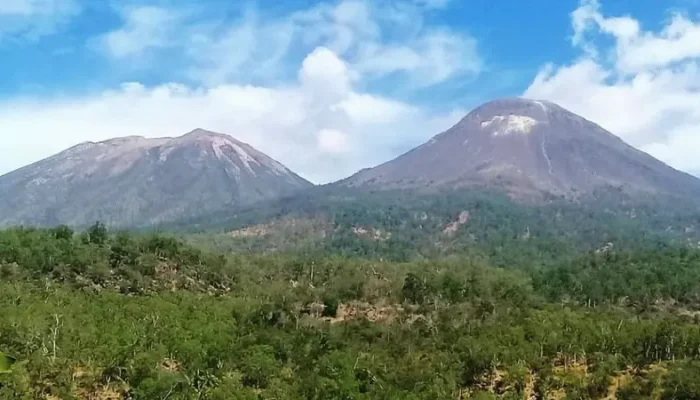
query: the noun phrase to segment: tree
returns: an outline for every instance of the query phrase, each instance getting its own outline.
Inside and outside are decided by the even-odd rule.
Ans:
[[[70,240],[73,238],[74,232],[71,228],[65,225],[59,225],[59,226],[51,230],[51,231],[56,239],[61,240]]]
[[[266,388],[271,380],[276,374],[278,370],[277,362],[274,356],[274,349],[266,345],[257,345],[251,347],[245,351],[241,361],[240,369],[243,375],[242,382],[247,386],[257,388]]]
[[[106,243],[108,235],[107,234],[107,229],[105,225],[98,221],[88,229],[87,234],[87,239],[88,243],[99,245],[103,245]]]
[[[418,276],[413,273],[410,273],[406,276],[402,290],[402,294],[404,299],[415,304],[423,304],[425,300],[426,292],[426,285]]]
[[[339,305],[338,299],[335,297],[327,294],[323,301],[324,305],[323,316],[335,318],[336,317]]]

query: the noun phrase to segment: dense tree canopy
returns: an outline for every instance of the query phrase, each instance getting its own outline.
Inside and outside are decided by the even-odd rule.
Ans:
[[[100,223],[80,234],[64,226],[46,230],[19,228],[0,231],[0,398],[39,398],[232,399],[409,399],[526,398],[698,398],[700,391],[695,379],[700,369],[700,292],[700,251],[679,245],[658,243],[646,251],[610,249],[597,252],[573,251],[546,262],[534,257],[528,265],[497,266],[507,259],[480,249],[445,258],[396,262],[329,252],[303,252],[266,254],[208,252],[162,235],[110,234]]]
[[[553,264],[570,259],[572,255],[601,249],[611,245],[616,249],[630,252],[654,249],[661,244],[673,243],[679,245],[697,244],[700,240],[700,210],[696,204],[689,204],[673,199],[673,209],[665,206],[670,200],[649,195],[636,198],[612,191],[597,193],[592,198],[574,202],[557,199],[538,205],[516,203],[502,194],[473,190],[455,190],[437,193],[418,193],[413,191],[363,192],[330,187],[259,205],[246,210],[236,210],[184,224],[187,228],[186,240],[218,251],[229,252],[332,254],[403,262],[479,253],[488,258],[491,265],[507,268],[531,268]],[[231,236],[230,232],[242,229],[248,234]],[[217,227],[220,234],[212,233],[211,227]]]

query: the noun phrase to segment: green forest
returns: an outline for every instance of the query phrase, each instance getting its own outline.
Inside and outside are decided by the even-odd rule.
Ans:
[[[111,232],[99,222],[83,232],[62,226],[51,229],[14,228],[0,231],[0,399],[621,399],[700,399],[700,249],[651,235],[630,240],[630,245],[597,249],[561,247],[555,234],[538,233],[512,250],[507,245],[516,241],[504,216],[492,234],[481,225],[458,228],[455,238],[476,230],[479,246],[455,248],[449,254],[416,256],[403,241],[373,241],[385,246],[363,254],[356,246],[336,240],[276,252],[225,250],[190,244],[204,239],[201,235],[187,241],[169,235]],[[481,215],[500,215],[498,205]]]

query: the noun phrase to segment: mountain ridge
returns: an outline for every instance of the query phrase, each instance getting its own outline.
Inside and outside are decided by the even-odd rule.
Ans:
[[[162,226],[224,211],[230,213],[285,196],[315,186],[269,156],[227,134],[196,129],[178,137],[147,138],[142,136],[126,136],[98,142],[83,142],[55,155],[0,177],[0,225],[28,224],[33,225],[88,225],[98,220],[116,227]],[[329,188],[388,190],[424,190],[479,189],[504,193],[516,200],[541,201],[595,199],[602,190],[635,195],[639,193],[698,200],[700,196],[700,180],[673,168],[628,144],[602,127],[551,102],[518,98],[493,100],[475,108],[452,127],[438,134],[425,143],[379,166],[364,169],[345,179],[323,186]]]
[[[83,142],[62,152],[4,175],[0,177],[0,190],[7,195],[0,197],[0,225],[28,224],[45,225],[64,223],[71,225],[86,225],[99,220],[114,226],[144,226],[214,211],[220,208],[246,204],[279,196],[313,185],[280,163],[249,145],[225,134],[196,129],[180,137],[151,139],[140,136],[128,136],[97,142]]]
[[[700,180],[673,168],[628,144],[604,128],[549,101],[514,98],[508,98],[491,101],[478,106],[451,128],[435,136],[425,143],[389,161],[372,168],[365,169],[348,178],[341,180],[339,184],[352,187],[369,187],[377,189],[395,189],[435,187],[477,187],[500,188],[516,198],[540,198],[549,196],[576,198],[603,187],[620,188],[626,191],[673,194],[684,196],[700,196]]]

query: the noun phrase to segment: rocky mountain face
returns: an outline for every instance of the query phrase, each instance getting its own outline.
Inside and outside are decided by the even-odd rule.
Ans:
[[[347,186],[386,189],[425,188],[447,188],[477,186],[503,190],[515,198],[540,199],[547,197],[577,198],[605,188],[614,188],[630,193],[638,192],[700,198],[700,180],[694,177],[674,169],[645,153],[634,148],[601,127],[550,102],[515,98],[489,102],[475,109],[452,128],[436,136],[426,143],[393,160],[374,168],[364,170],[340,183]]]
[[[142,137],[125,137],[98,143],[83,143],[56,155],[0,177],[0,225],[53,225],[61,223],[77,226],[91,224],[98,220],[114,227],[131,227],[146,226],[211,213],[223,208],[250,204],[289,193],[313,185],[276,161],[252,147],[229,136],[199,129],[178,138],[147,139]]]

